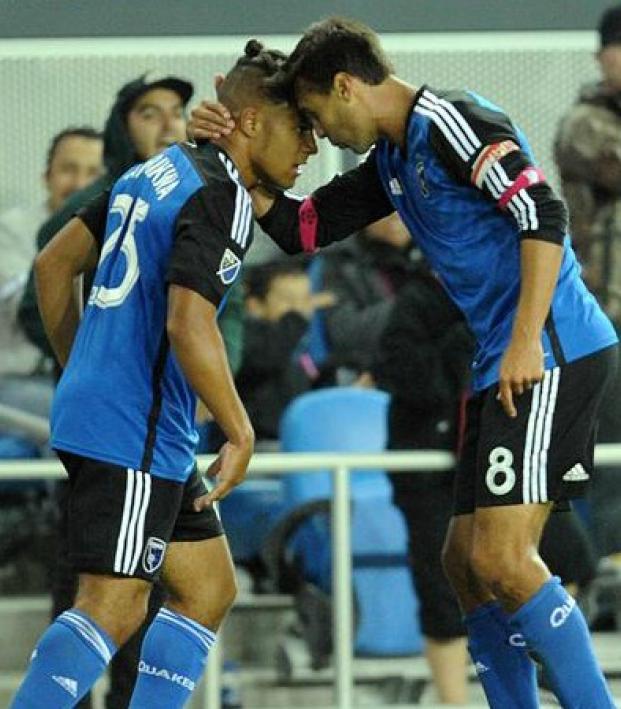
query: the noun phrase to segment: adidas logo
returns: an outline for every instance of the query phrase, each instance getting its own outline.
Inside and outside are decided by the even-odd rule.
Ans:
[[[483,674],[485,672],[489,671],[490,668],[483,663],[479,661],[477,661],[474,667],[477,675]]]
[[[589,480],[590,476],[585,470],[582,464],[578,463],[568,470],[563,476],[563,481],[570,482],[579,482]]]
[[[73,698],[77,698],[78,694],[78,682],[74,679],[62,676],[54,675],[53,674],[52,679],[71,695]]]

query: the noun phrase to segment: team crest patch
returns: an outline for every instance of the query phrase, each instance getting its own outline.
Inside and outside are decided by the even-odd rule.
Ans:
[[[142,563],[144,571],[149,574],[153,574],[161,565],[163,561],[167,545],[163,540],[155,537],[149,537],[146,544],[143,556]]]
[[[429,197],[430,193],[425,173],[425,165],[423,161],[419,160],[416,164],[416,170],[419,184],[422,195],[425,199]]]
[[[221,260],[217,273],[224,285],[229,285],[236,279],[241,267],[241,260],[228,248],[226,248]]]

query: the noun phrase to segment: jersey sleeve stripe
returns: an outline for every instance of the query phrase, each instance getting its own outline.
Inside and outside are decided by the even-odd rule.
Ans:
[[[244,207],[243,200],[243,188],[237,184],[235,202],[235,209],[230,234],[230,238],[237,243],[237,236],[239,229],[242,211]]]
[[[479,149],[482,145],[481,141],[474,131],[471,126],[461,112],[456,107],[454,104],[444,99],[437,98],[438,104],[445,107],[448,112],[452,115],[472,144],[475,150]]]
[[[438,123],[435,117],[444,123],[459,142],[468,157],[472,156],[476,151],[477,146],[469,139],[463,128],[463,123],[458,122],[445,104],[440,103],[436,98],[435,102],[424,95],[419,99],[419,105],[431,111],[434,115],[434,122]]]
[[[415,109],[415,111],[431,119],[443,134],[446,139],[464,162],[468,162],[470,155],[460,143],[457,138],[453,133],[450,127],[438,114],[434,109],[429,109],[422,106],[422,99]]]
[[[429,90],[425,90],[421,99],[422,102],[427,102],[428,107],[436,107],[436,109],[452,121],[461,136],[465,146],[470,154],[481,148],[482,143],[466,119],[452,103],[444,99],[438,97]]]
[[[250,230],[250,226],[252,218],[252,204],[249,196],[246,192],[244,195],[244,209],[243,216],[241,220],[241,228],[240,239],[239,244],[245,249]]]

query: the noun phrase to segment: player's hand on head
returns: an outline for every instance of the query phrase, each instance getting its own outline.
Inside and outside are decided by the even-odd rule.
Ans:
[[[230,134],[234,128],[235,124],[229,111],[224,105],[216,101],[204,99],[196,106],[191,111],[191,115],[188,125],[188,134],[191,139],[216,139]]]
[[[207,476],[215,481],[215,486],[208,494],[198,497],[194,502],[195,511],[199,511],[226,497],[230,491],[245,479],[249,462],[253,452],[253,443],[234,444],[229,441],[222,446],[217,457],[208,468]]]
[[[499,378],[499,385],[497,397],[508,416],[514,419],[517,415],[517,405],[514,397],[520,396],[534,385],[542,380],[544,373],[544,355],[540,340],[518,341],[512,339],[503,356],[500,367]]]

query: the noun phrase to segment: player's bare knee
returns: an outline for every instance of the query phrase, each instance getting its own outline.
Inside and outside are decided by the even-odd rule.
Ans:
[[[479,582],[485,585],[496,595],[502,599],[510,600],[521,597],[523,583],[528,571],[526,567],[528,563],[528,554],[526,550],[519,550],[510,546],[481,542],[474,545],[470,557],[470,565]]]
[[[148,599],[150,587],[146,582],[138,582],[134,579],[116,579],[114,583],[110,583],[106,577],[92,577],[85,582],[81,581],[75,603],[75,607],[85,612],[109,634],[117,645],[123,645],[134,633],[146,619]]]
[[[235,575],[228,573],[225,577],[213,580],[208,585],[197,584],[193,591],[177,594],[171,591],[168,604],[172,609],[214,631],[218,629],[234,602],[238,591]]]

